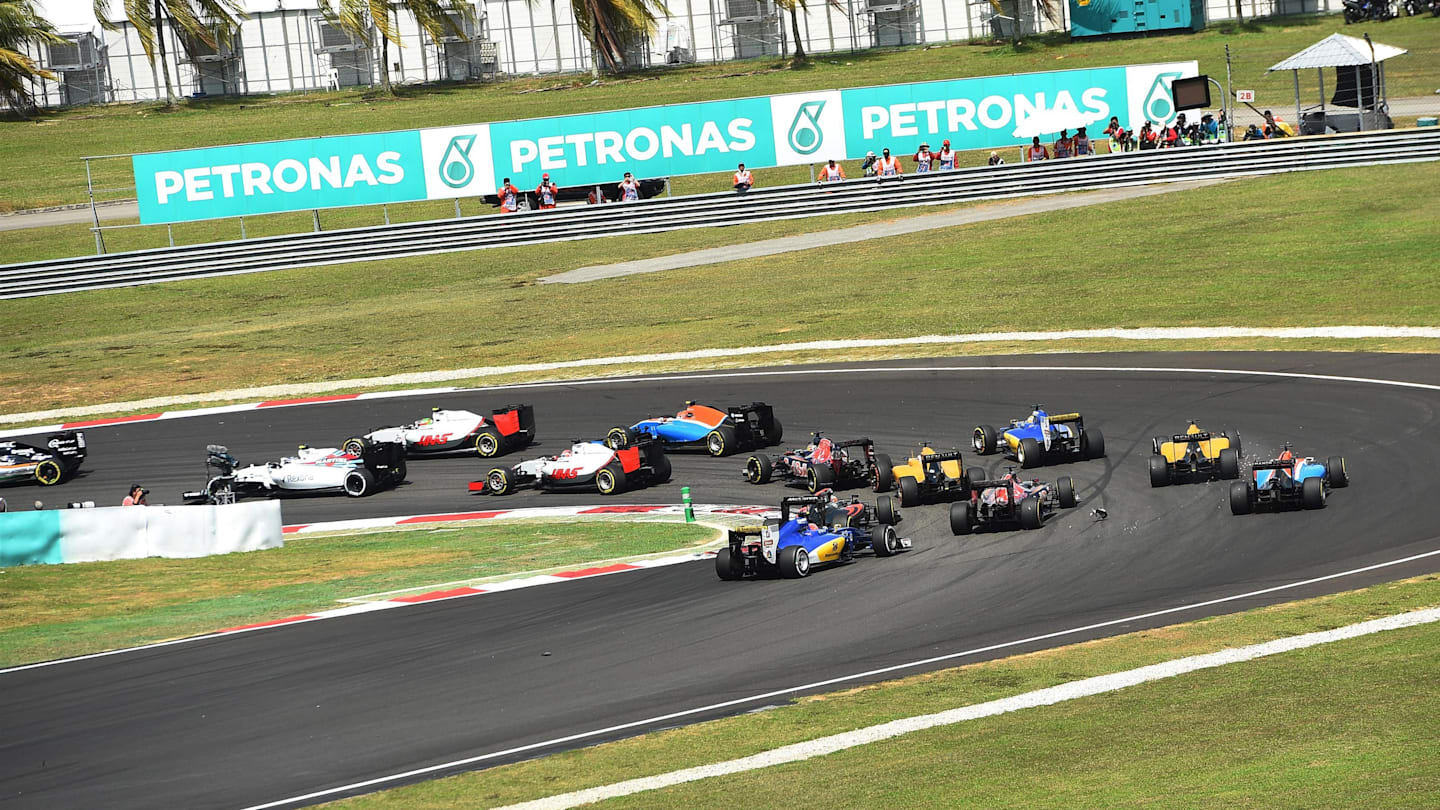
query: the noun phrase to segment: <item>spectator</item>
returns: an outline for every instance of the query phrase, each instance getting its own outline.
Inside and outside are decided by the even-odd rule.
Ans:
[[[733,186],[738,194],[744,194],[753,187],[753,177],[751,172],[746,169],[744,163],[740,163],[733,177]]]
[[[148,494],[149,490],[145,489],[139,484],[132,484],[127,495],[122,501],[122,506],[144,506],[148,505],[146,497]]]
[[[890,152],[889,147],[882,149],[882,154],[876,165],[877,174],[880,179],[893,178],[903,178],[903,169],[898,158],[892,157]]]
[[[1164,126],[1162,133],[1162,146],[1165,148],[1174,148],[1183,145],[1181,137],[1181,130],[1177,124],[1173,123]]]
[[[862,172],[865,177],[875,176],[877,172],[876,166],[878,159],[873,151],[868,151],[862,163]]]
[[[931,170],[933,156],[929,149],[928,144],[922,142],[917,152],[911,157],[916,163],[916,173],[929,173]]]
[[[834,159],[830,159],[827,166],[822,167],[820,173],[820,182],[834,182],[846,179],[843,169]]]
[[[1072,141],[1075,156],[1087,156],[1095,154],[1093,148],[1085,127],[1080,127]]]
[[[1245,134],[1242,139],[1245,141],[1264,140],[1265,136],[1260,131],[1256,125],[1253,124],[1249,125]]]
[[[942,142],[942,148],[937,154],[939,170],[944,171],[954,170],[955,166],[955,154],[951,149],[951,142],[947,139]]]
[[[552,182],[549,173],[542,174],[542,181],[535,191],[539,210],[555,209],[558,195],[558,186]]]
[[[1041,144],[1038,136],[1034,136],[1032,140],[1032,144],[1028,149],[1026,155],[1028,162],[1033,162],[1042,161],[1050,159],[1050,155],[1048,149]]]
[[[1054,143],[1054,159],[1070,158],[1073,154],[1073,143],[1068,134],[1068,130],[1062,129],[1059,136]]]
[[[622,181],[619,185],[621,202],[627,203],[631,202],[635,202],[639,200],[639,192],[640,186],[638,181],[634,180],[631,172],[626,172]]]
[[[520,192],[511,182],[511,179],[507,177],[503,181],[502,185],[498,192],[502,212],[507,213],[513,213],[518,211],[518,203]]]
[[[1292,134],[1285,126],[1283,122],[1275,118],[1270,110],[1266,110],[1264,113],[1265,126],[1268,133],[1267,137],[1279,138]]]
[[[587,196],[587,204],[591,205],[608,203],[608,201],[599,185],[591,188]]]
[[[1110,153],[1134,150],[1134,140],[1131,134],[1121,127],[1118,121],[1118,117],[1112,116],[1108,125],[1104,132],[1110,139]]]
[[[997,151],[992,151],[989,156],[987,163],[987,165],[991,166],[1004,165],[1005,163],[1004,159],[999,155]]]
[[[1159,136],[1153,127],[1152,122],[1147,120],[1143,125],[1137,137],[1138,143],[1139,150],[1152,150],[1157,148]]]
[[[1200,124],[1200,133],[1203,143],[1219,143],[1219,124],[1212,115],[1206,114],[1202,116]]]

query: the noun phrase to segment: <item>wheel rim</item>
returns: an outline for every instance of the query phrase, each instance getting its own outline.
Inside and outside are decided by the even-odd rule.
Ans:
[[[717,433],[711,433],[707,441],[707,445],[709,452],[713,455],[719,455],[723,452],[724,446],[723,438]]]
[[[607,493],[613,490],[614,484],[613,475],[607,470],[603,470],[597,474],[597,484],[601,491]]]
[[[802,576],[807,574],[810,567],[810,563],[808,553],[802,548],[796,553],[795,560],[795,567],[797,572]]]
[[[360,443],[352,440],[346,443],[343,450],[348,454],[360,456],[362,450]]]
[[[610,430],[609,437],[611,446],[616,449],[624,449],[626,442],[626,438],[624,432],[618,429]]]
[[[61,476],[61,471],[58,465],[52,462],[42,462],[36,469],[36,477],[39,482],[45,485],[50,485],[58,482]]]
[[[490,489],[495,492],[502,492],[505,488],[504,474],[497,470],[490,473],[487,477]]]
[[[972,433],[972,446],[976,452],[982,452],[985,448],[984,432],[978,429]]]
[[[494,436],[487,434],[482,434],[477,440],[477,449],[480,455],[488,457],[494,455],[498,449],[498,443]]]
[[[756,459],[752,458],[747,460],[746,469],[746,478],[753,483],[758,483],[760,475],[759,464]]]
[[[358,476],[351,475],[346,478],[345,486],[347,493],[354,494],[359,494],[364,492],[364,481]]]

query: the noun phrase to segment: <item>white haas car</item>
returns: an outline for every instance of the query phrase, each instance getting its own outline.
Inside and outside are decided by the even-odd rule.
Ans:
[[[503,496],[527,485],[544,490],[575,489],[593,487],[602,495],[613,495],[630,486],[660,484],[669,480],[672,472],[671,463],[664,453],[662,444],[657,440],[641,439],[627,448],[616,450],[599,441],[576,442],[560,454],[529,460],[508,468],[498,467],[490,470],[484,480],[469,483],[469,491]]]
[[[530,444],[535,438],[534,409],[529,404],[515,404],[494,410],[488,418],[467,410],[450,410],[433,408],[430,416],[403,426],[378,428],[363,436],[348,438],[341,447],[348,453],[359,455],[367,444],[390,442],[401,443],[410,457],[472,450],[483,458],[495,457]]]
[[[305,493],[342,492],[349,497],[363,497],[398,484],[405,479],[406,469],[403,446],[397,443],[374,443],[366,446],[360,454],[351,454],[336,448],[311,448],[301,445],[296,455],[264,464],[241,465],[225,446],[209,445],[206,466],[209,478],[204,490],[184,493],[182,498],[191,503],[226,504],[248,495],[272,496],[284,493]]]

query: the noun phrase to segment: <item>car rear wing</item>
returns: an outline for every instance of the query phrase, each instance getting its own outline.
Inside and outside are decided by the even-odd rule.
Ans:
[[[1054,415],[1049,415],[1048,419],[1051,424],[1073,422],[1083,425],[1083,417],[1079,412]]]
[[[361,462],[367,469],[377,473],[391,470],[403,464],[405,457],[405,445],[400,442],[367,442],[361,452]]]
[[[85,458],[87,454],[87,449],[83,432],[67,431],[53,434],[47,437],[45,446],[57,455],[71,461],[78,461]]]
[[[961,459],[961,453],[957,450],[933,453],[923,453],[918,457],[921,465],[931,463],[949,461]]]
[[[790,518],[790,511],[792,506],[811,506],[826,503],[827,499],[822,497],[811,495],[805,496],[788,496],[782,499],[780,505],[781,516],[780,521],[782,524],[788,522]]]
[[[1257,462],[1252,465],[1252,470],[1287,470],[1293,467],[1295,460],[1273,460],[1264,462]]]
[[[753,432],[763,435],[773,430],[774,418],[772,406],[759,401],[746,405],[733,406],[727,409],[727,416],[737,427],[748,426]]]
[[[534,405],[526,404],[511,404],[498,409],[494,409],[490,420],[502,436],[508,437],[518,434],[523,434],[532,440],[535,435]]]
[[[1190,443],[1211,440],[1215,436],[1207,430],[1193,434],[1174,434],[1171,439],[1172,443]]]

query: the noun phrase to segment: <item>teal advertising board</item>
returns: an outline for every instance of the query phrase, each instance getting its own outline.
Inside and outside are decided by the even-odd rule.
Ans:
[[[1196,61],[998,76],[792,94],[431,129],[270,142],[137,155],[132,159],[142,224],[156,224],[324,208],[492,195],[506,178],[523,190],[536,187],[547,172],[562,187],[617,182],[627,172],[646,178],[729,171],[741,163],[756,169],[854,159],[889,147],[896,155],[912,154],[923,141],[936,150],[947,138],[956,151],[1016,145],[1086,126],[1097,136],[1112,115],[1132,130],[1147,120],[1165,124],[1176,117],[1169,82],[1199,74]]]

